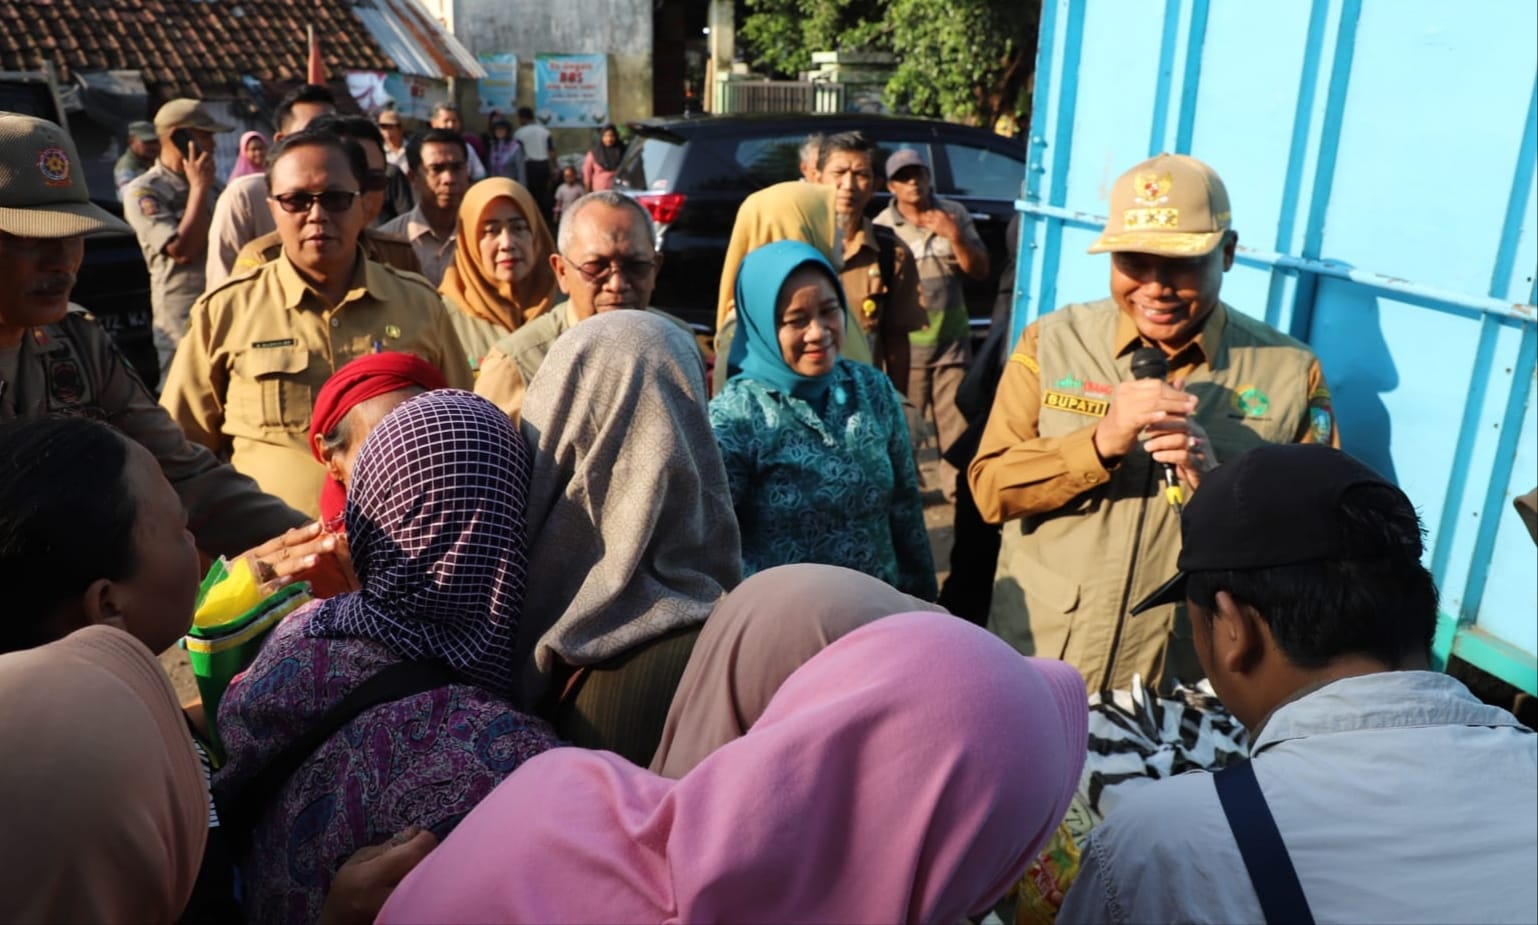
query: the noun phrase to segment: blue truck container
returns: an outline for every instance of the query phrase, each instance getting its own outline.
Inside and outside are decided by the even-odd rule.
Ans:
[[[1529,0],[1494,0],[1453,6],[1441,0],[1163,0],[1044,0],[1025,181],[1014,331],[1059,305],[1107,294],[1108,258],[1084,253],[1104,222],[1110,184],[1128,166],[1162,151],[1193,154],[1214,166],[1228,185],[1241,252],[1222,289],[1225,302],[1313,345],[1331,385],[1345,449],[1394,479],[1418,506],[1429,531],[1428,561],[1443,596],[1435,653],[1441,665],[1452,654],[1532,695],[1538,692],[1538,553],[1511,501],[1538,485],[1538,422],[1533,404],[1538,337],[1538,205],[1534,181],[1538,142],[1538,5]]]

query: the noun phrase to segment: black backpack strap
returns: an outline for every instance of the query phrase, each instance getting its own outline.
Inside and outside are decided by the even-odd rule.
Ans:
[[[885,225],[873,224],[877,253],[879,271],[887,293],[895,288],[895,277],[897,258],[896,249],[899,243],[899,239],[895,231]]]
[[[389,665],[369,677],[323,714],[318,721],[261,768],[255,776],[241,788],[219,803],[220,819],[240,832],[247,832],[271,799],[307,759],[334,734],[354,718],[370,708],[459,682],[458,678],[448,666],[438,661],[407,661]]]
[[[1215,773],[1213,779],[1221,805],[1233,834],[1268,925],[1313,925],[1314,920],[1284,842],[1256,779],[1251,761],[1247,759]]]

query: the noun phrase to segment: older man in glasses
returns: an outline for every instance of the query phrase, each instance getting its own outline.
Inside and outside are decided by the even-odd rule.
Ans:
[[[574,325],[601,312],[624,309],[649,310],[693,332],[682,320],[648,307],[662,256],[655,252],[655,234],[649,214],[633,198],[608,189],[582,196],[563,212],[557,236],[557,252],[550,257],[557,281],[567,300],[502,338],[483,359],[475,391],[498,405],[516,421],[520,416],[525,389],[557,338]]]
[[[335,370],[360,355],[384,351],[411,352],[437,367],[451,387],[471,388],[470,369],[441,298],[419,277],[367,259],[358,243],[367,219],[360,199],[368,168],[364,153],[356,143],[332,133],[304,131],[285,138],[271,151],[267,168],[269,206],[283,244],[278,258],[205,294],[193,307],[188,334],[172,365],[160,402],[194,442],[204,445],[296,509],[315,516],[326,470],[313,459],[307,440],[314,394]]]

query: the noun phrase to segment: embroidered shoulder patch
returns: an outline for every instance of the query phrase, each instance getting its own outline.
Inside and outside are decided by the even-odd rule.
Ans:
[[[1332,413],[1329,407],[1317,405],[1310,406],[1311,433],[1316,442],[1323,444],[1329,443],[1334,426]]]
[[[140,194],[137,200],[138,207],[142,214],[147,217],[152,217],[160,213],[160,205],[158,199],[152,195],[148,194]]]

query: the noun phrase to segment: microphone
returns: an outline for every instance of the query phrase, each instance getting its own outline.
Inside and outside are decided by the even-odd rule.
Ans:
[[[1131,369],[1134,380],[1153,379],[1164,380],[1168,374],[1168,361],[1162,350],[1155,347],[1143,347],[1132,353]],[[1183,510],[1184,493],[1174,465],[1167,463],[1160,463],[1165,487],[1164,492],[1165,498],[1178,516]]]

